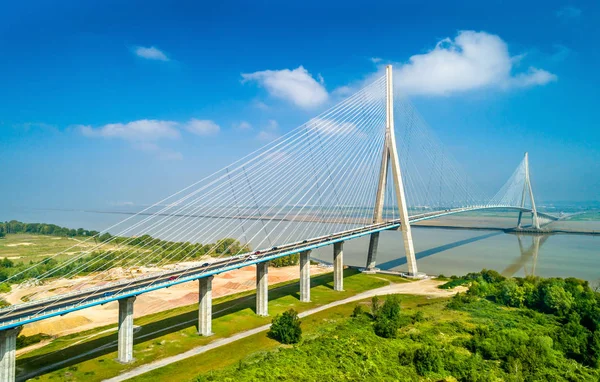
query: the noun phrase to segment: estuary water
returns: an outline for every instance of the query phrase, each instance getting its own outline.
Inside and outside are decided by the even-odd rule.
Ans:
[[[575,277],[594,282],[600,281],[600,236],[572,234],[554,234],[536,238],[530,235],[518,235],[497,230],[442,228],[413,226],[413,237],[419,270],[428,274],[461,275],[486,268],[495,270],[507,276],[536,275],[546,277]],[[0,211],[0,221],[15,219],[26,222],[46,222],[68,227],[102,230],[126,218],[123,214],[71,211],[23,210],[17,211]],[[404,255],[401,231],[386,231],[381,233],[377,258],[377,267],[384,270],[407,271],[406,260]],[[346,241],[344,248],[344,261],[346,265],[365,267],[368,244],[368,236]],[[264,231],[285,235],[274,223],[266,226],[256,225],[256,229],[236,233],[250,242],[252,248],[269,248],[273,243],[265,238]],[[465,217],[460,223],[489,227],[507,228],[514,224],[514,218],[505,218],[495,221],[487,217],[483,223],[472,217],[467,221]],[[311,257],[317,260],[332,262],[332,246],[313,250]],[[208,228],[205,232],[200,228],[195,231],[197,241],[205,243],[214,241]],[[219,226],[219,219],[193,218],[198,227]],[[152,235],[165,239],[178,240],[175,236],[164,233]],[[600,227],[600,221],[585,222],[587,227]],[[291,223],[286,226],[290,230],[303,223]],[[331,232],[339,231],[341,227],[331,227]],[[119,230],[115,229],[110,233],[117,234]],[[456,223],[449,220],[444,223]],[[573,221],[572,225],[581,224]],[[134,223],[134,219],[126,224]]]

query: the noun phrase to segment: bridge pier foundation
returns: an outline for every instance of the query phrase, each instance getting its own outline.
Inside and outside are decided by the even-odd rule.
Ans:
[[[15,381],[16,369],[16,339],[22,328],[23,327],[17,327],[11,329],[0,331],[0,381],[5,382],[11,382]]]
[[[366,267],[367,271],[373,271],[376,265],[376,259],[380,232],[375,232],[370,235],[369,247],[368,252]]]
[[[343,291],[343,246],[344,242],[338,242],[334,243],[333,254],[333,262],[334,272],[333,270],[334,278],[334,291]]]
[[[310,255],[311,251],[307,250],[300,253],[300,301],[305,302],[310,302]]]
[[[260,316],[268,316],[268,262],[265,262],[256,264],[256,284],[257,282],[256,291],[256,313]]]
[[[213,334],[212,331],[212,284],[213,276],[203,278],[199,279],[199,311],[198,330],[200,335],[205,336],[209,336]]]
[[[118,361],[122,363],[129,363],[134,360],[133,355],[133,312],[134,302],[136,298],[135,296],[118,300],[119,304],[119,314],[118,337]]]

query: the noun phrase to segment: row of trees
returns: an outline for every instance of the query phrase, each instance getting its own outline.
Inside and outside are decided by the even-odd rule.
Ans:
[[[25,223],[14,220],[4,222],[0,222],[0,237],[4,237],[7,234],[27,233],[36,234],[50,235],[54,236],[73,237],[77,236],[88,237],[94,236],[98,234],[98,231],[90,231],[82,228],[74,229],[70,229],[65,227],[61,227],[53,224],[39,223]]]

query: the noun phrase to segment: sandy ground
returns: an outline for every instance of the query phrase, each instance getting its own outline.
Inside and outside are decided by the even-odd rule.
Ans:
[[[302,318],[322,311],[337,306],[372,297],[376,295],[401,294],[426,295],[433,298],[442,297],[450,297],[465,288],[456,288],[453,290],[446,290],[438,289],[437,286],[444,283],[430,279],[426,279],[409,283],[393,284],[380,288],[367,291],[351,297],[300,313],[298,317]],[[113,378],[105,380],[104,382],[121,382],[148,372],[182,360],[191,357],[204,353],[208,351],[244,338],[270,329],[270,324],[253,329],[238,333],[230,337],[218,339],[206,345],[197,347],[180,354],[162,359],[140,366]]]
[[[117,322],[119,304],[115,301],[104,305],[89,308],[63,316],[55,317],[25,325],[21,334],[28,335],[43,333],[55,336],[62,336]],[[137,297],[135,305],[134,318],[197,303],[199,295],[198,282],[189,282],[143,294]],[[213,298],[224,296],[248,290],[255,289],[256,266],[250,266],[218,275],[213,279]],[[79,285],[83,282],[88,282],[92,285],[100,285],[89,281],[92,277],[82,277],[75,280],[59,280],[46,284],[29,288],[16,290],[3,297],[12,304],[22,302],[22,298],[33,293],[40,292],[36,299],[42,298],[71,291],[74,285]],[[270,267],[269,272],[269,285],[299,278],[299,266],[279,268]],[[314,265],[311,268],[311,274],[318,274],[333,271],[330,268]],[[119,278],[118,274],[115,278]]]

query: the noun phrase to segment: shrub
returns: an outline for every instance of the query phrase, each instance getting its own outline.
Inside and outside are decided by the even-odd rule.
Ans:
[[[356,305],[351,316],[356,318],[361,316],[365,313],[362,305]]]
[[[395,295],[387,296],[386,302],[378,310],[375,319],[374,330],[377,335],[386,338],[395,338],[400,325],[400,301],[399,297]]]
[[[401,366],[408,366],[413,364],[414,358],[414,349],[409,347],[410,348],[404,348],[399,351],[398,356],[398,360]]]
[[[414,355],[414,360],[413,360],[415,368],[418,374],[422,376],[429,372],[440,372],[443,368],[443,361],[441,353],[435,346],[428,345],[424,345],[416,349]]]
[[[413,317],[413,323],[425,321],[426,319],[424,314],[423,311],[417,311]]]
[[[291,344],[299,342],[301,338],[302,331],[300,327],[301,323],[295,310],[291,309],[278,316],[273,319],[271,328],[268,333],[268,336],[284,344]]]
[[[380,301],[378,296],[373,296],[371,300],[371,310],[373,317],[376,317],[380,306]]]

